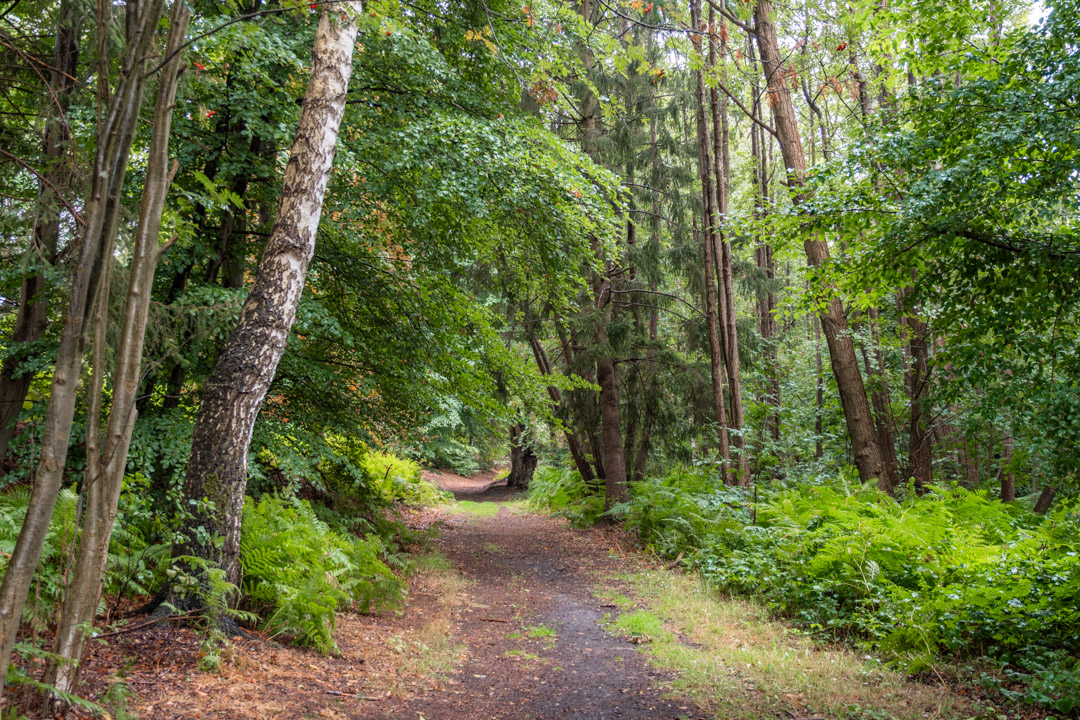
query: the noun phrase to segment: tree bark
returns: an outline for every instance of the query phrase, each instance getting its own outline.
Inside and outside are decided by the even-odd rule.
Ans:
[[[929,382],[929,354],[927,338],[927,324],[915,314],[909,312],[905,320],[907,326],[910,363],[908,370],[909,382],[910,421],[909,438],[909,456],[916,489],[921,492],[924,487],[932,482],[933,475],[932,462],[932,444],[929,423],[930,414],[926,408]],[[904,293],[910,296],[910,290]]]
[[[590,484],[596,480],[592,468],[589,464],[581,442],[574,431],[569,425],[569,419],[567,409],[561,391],[553,385],[548,385],[547,390],[557,414],[564,424],[564,434],[571,457],[579,473],[584,481]],[[530,330],[529,335],[529,341],[536,363],[542,374],[551,376],[552,370],[547,355],[535,332]]]
[[[712,237],[714,243],[715,269],[717,279],[718,299],[721,305],[720,324],[731,409],[729,438],[738,455],[737,485],[748,486],[750,481],[749,458],[742,429],[745,423],[742,397],[732,253],[730,241],[722,227],[728,213],[729,193],[727,118],[727,95],[721,108],[718,89],[710,87],[709,98],[713,133],[713,146],[712,161],[709,166],[715,179],[714,187],[716,202],[713,208],[712,218],[714,222]],[[717,60],[716,34],[709,33],[709,66],[715,71]],[[715,27],[715,10],[710,4],[709,27]],[[722,81],[727,84],[726,65],[724,65]]]
[[[511,426],[510,435],[511,457],[511,469],[507,481],[507,487],[528,488],[538,463],[538,458],[533,451],[531,442],[525,435],[525,426],[518,424]]]
[[[880,348],[878,332],[878,310],[872,306],[868,312],[872,348],[868,349],[864,343],[861,347],[866,375],[869,380],[875,430],[882,461],[883,484],[887,483],[890,491],[901,482],[898,460],[896,455],[891,406],[891,400],[883,355]],[[872,354],[874,362],[870,362]]]
[[[702,198],[702,228],[701,235],[705,290],[706,324],[709,352],[712,403],[717,424],[719,453],[722,463],[721,476],[725,484],[734,484],[737,480],[732,468],[729,430],[724,391],[724,350],[720,330],[720,314],[728,308],[726,302],[719,299],[716,281],[719,244],[716,239],[719,202],[712,176],[712,160],[706,111],[707,103],[703,68],[695,71],[695,89],[696,99],[695,114],[697,138],[698,172]],[[699,0],[690,0],[691,27],[696,30],[702,26]],[[701,35],[695,34],[691,38],[697,50],[701,51]]]
[[[79,52],[84,18],[83,11],[71,0],[62,0],[59,6],[54,50],[53,67],[50,75],[48,108],[43,145],[45,164],[43,180],[39,182],[31,249],[27,253],[30,264],[53,263],[56,256],[59,236],[61,198],[55,193],[69,185],[72,173],[67,159],[70,142],[70,130],[66,117],[71,93],[77,81]],[[20,367],[25,355],[19,351],[8,356],[0,369],[0,461],[5,456],[33,377],[31,372],[20,373]],[[42,337],[48,324],[45,279],[39,272],[31,271],[22,283],[17,314],[11,340],[12,346],[32,343]]]
[[[1000,498],[1002,502],[1013,502],[1016,498],[1016,489],[1015,476],[1010,467],[1013,456],[1014,446],[1014,439],[1010,433],[1005,433],[1002,437],[1002,461],[1000,491]]]
[[[766,238],[761,238],[761,242],[754,250],[755,263],[762,273],[766,286],[757,293],[757,302],[759,333],[765,345],[763,354],[766,367],[766,376],[764,404],[770,409],[766,422],[767,430],[774,443],[780,440],[780,399],[779,368],[775,340],[779,329],[774,314],[776,307],[776,297],[772,287],[775,277],[775,268],[773,258],[773,249]],[[768,175],[765,132],[756,122],[751,122],[751,152],[754,163],[753,175],[757,201],[755,205],[755,217],[761,220],[768,214],[769,198]],[[751,78],[751,113],[759,122],[763,122],[756,78]],[[748,48],[751,62],[757,60],[752,41]]]
[[[85,203],[85,226],[74,271],[43,428],[39,462],[35,471],[28,509],[0,589],[0,683],[5,676],[21,619],[22,610],[40,555],[61,484],[72,425],[92,303],[105,276],[104,269],[112,254],[119,216],[121,194],[146,78],[146,67],[164,0],[149,0],[136,6],[127,5],[126,46],[116,86],[112,91],[98,130],[99,142],[93,168],[90,194]]]
[[[882,489],[888,490],[867,397],[843,306],[837,297],[826,299],[820,314],[823,331],[829,351],[831,365],[837,384],[856,465],[862,482],[876,480]],[[800,205],[806,198],[805,185],[806,163],[794,109],[783,64],[769,0],[758,0],[754,11],[757,41],[774,119],[774,124],[788,175],[793,204]],[[803,245],[810,267],[818,268],[829,260],[828,245],[816,236],[808,235]]]
[[[53,651],[46,677],[47,682],[64,694],[74,691],[86,636],[83,630],[95,617],[106,567],[109,543],[117,512],[135,418],[145,335],[156,268],[167,246],[159,243],[162,215],[169,186],[168,151],[172,117],[182,60],[181,52],[191,14],[182,0],[174,0],[165,57],[170,58],[162,70],[139,218],[136,227],[127,296],[124,308],[112,387],[111,403],[100,455],[88,469],[85,484],[85,512],[76,560],[70,580],[67,584]],[[107,292],[99,307],[102,336],[107,308]],[[51,710],[55,713],[63,704],[53,695]],[[95,374],[100,373],[101,358],[96,358]],[[100,393],[100,378],[93,389]],[[96,434],[96,422],[88,433]]]
[[[1034,508],[1034,512],[1041,514],[1046,514],[1049,510],[1056,494],[1056,487],[1051,484],[1045,486],[1037,499]]]
[[[193,555],[218,564],[230,582],[238,583],[240,575],[239,555],[240,527],[247,477],[248,451],[256,418],[285,348],[305,283],[344,110],[357,28],[355,15],[360,11],[360,2],[349,2],[341,8],[323,9],[316,34],[311,71],[298,126],[284,178],[278,214],[241,315],[206,384],[196,421],[185,483],[185,496],[198,503],[178,555]]]
[[[815,340],[815,382],[816,387],[815,396],[815,458],[819,460],[823,457],[823,425],[824,403],[824,381],[822,355],[820,343],[821,337],[821,325],[820,318],[815,316],[814,320]]]

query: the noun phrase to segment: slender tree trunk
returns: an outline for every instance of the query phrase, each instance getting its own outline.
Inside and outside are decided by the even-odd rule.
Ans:
[[[286,168],[278,214],[238,324],[230,336],[205,387],[195,427],[185,483],[186,498],[211,500],[213,508],[198,504],[189,528],[203,528],[206,534],[187,532],[178,554],[194,555],[219,564],[229,581],[237,584],[240,574],[239,556],[240,524],[246,487],[248,451],[256,419],[285,347],[305,283],[344,110],[357,30],[356,17],[361,3],[351,2],[322,11],[316,36],[310,77],[290,158]]]
[[[738,455],[738,469],[737,484],[748,487],[750,481],[749,454],[746,449],[743,428],[745,423],[742,397],[732,252],[730,241],[722,227],[728,215],[729,189],[727,117],[727,95],[721,105],[718,89],[710,87],[709,98],[713,135],[713,150],[710,168],[715,178],[714,190],[716,199],[713,215],[714,225],[712,234],[719,301],[721,305],[721,331],[730,400],[730,427],[735,437],[728,436]],[[717,60],[716,33],[709,33],[709,66],[715,71]],[[709,27],[715,28],[715,11],[710,4],[709,15]],[[722,82],[727,83],[726,62],[724,63]],[[726,26],[720,28],[726,36]]]
[[[1016,489],[1015,476],[1010,467],[1013,456],[1014,448],[1014,440],[1010,432],[1002,435],[1002,462],[1000,492],[1000,498],[1002,502],[1013,502],[1016,498]]]
[[[926,485],[932,482],[932,444],[929,424],[930,416],[927,407],[927,393],[929,382],[929,359],[926,323],[914,314],[909,314],[906,319],[910,360],[909,372],[910,376],[910,407],[909,456],[916,489],[921,492]]]
[[[40,451],[27,512],[0,590],[0,683],[5,677],[21,618],[22,610],[39,559],[61,484],[75,409],[90,314],[112,252],[119,216],[121,194],[146,78],[146,67],[164,0],[148,0],[136,6],[127,5],[126,48],[117,84],[110,95],[98,132],[99,143],[94,162],[90,194],[85,204],[85,226],[75,267],[44,423]]]
[[[569,452],[576,468],[584,481],[591,484],[596,480],[592,469],[587,460],[586,454],[579,439],[569,423],[569,414],[561,392],[558,388],[548,384],[547,389],[557,415],[564,424],[564,435],[566,439]],[[553,373],[546,353],[535,332],[529,331],[529,341],[536,363],[542,374],[549,376]]]
[[[191,14],[182,0],[175,0],[165,54],[170,59],[162,69],[140,214],[135,234],[128,289],[123,315],[112,388],[111,405],[100,456],[87,471],[85,495],[86,510],[74,569],[66,588],[54,649],[55,658],[51,659],[46,681],[62,693],[73,693],[86,637],[83,628],[94,621],[106,567],[109,543],[117,511],[136,412],[143,349],[155,271],[166,247],[159,243],[161,220],[169,185],[168,152],[171,123],[182,59],[181,52]],[[104,336],[104,323],[108,307],[106,291],[99,305],[100,336]],[[103,358],[95,358],[95,394],[100,394],[100,375]],[[62,703],[54,702],[52,710],[57,711]],[[96,436],[96,422],[91,432]]]
[[[776,298],[772,285],[775,279],[775,269],[772,247],[764,236],[755,250],[755,262],[764,277],[766,287],[758,291],[758,307],[759,333],[765,344],[763,356],[766,368],[765,405],[769,408],[766,424],[770,436],[775,443],[780,440],[780,401],[779,368],[775,340],[779,329],[775,318]],[[754,163],[753,177],[756,193],[755,216],[762,221],[768,213],[769,203],[768,168],[764,131],[757,123],[751,122],[751,152]],[[764,122],[758,97],[759,91],[756,78],[751,78],[751,114],[760,122]],[[751,62],[755,61],[756,55],[752,42],[749,46],[749,54]]]
[[[872,306],[868,312],[872,354],[863,344],[861,347],[866,375],[870,382],[870,390],[875,428],[882,461],[883,482],[887,482],[890,489],[896,487],[901,481],[898,460],[896,455],[890,394],[883,355],[881,351],[878,333],[878,310]],[[874,359],[872,364],[871,353]]]
[[[842,303],[835,297],[827,300],[820,314],[823,330],[830,353],[830,361],[837,384],[856,465],[862,482],[876,480],[882,489],[889,490],[882,469],[881,455],[877,443],[870,408]],[[792,192],[792,202],[799,206],[806,198],[805,187],[806,163],[794,109],[783,64],[769,0],[758,0],[754,12],[758,47],[770,98],[775,128],[788,174],[788,184]],[[804,242],[808,263],[816,269],[829,261],[829,246],[818,237],[808,236]]]
[[[816,381],[815,404],[815,458],[820,460],[823,456],[823,440],[824,386],[823,364],[821,348],[821,326],[820,317],[814,317],[816,369],[815,376]]]
[[[66,189],[72,179],[69,159],[70,130],[66,116],[70,96],[78,77],[78,62],[84,16],[81,8],[72,0],[61,0],[58,13],[53,63],[49,84],[49,98],[43,146],[45,162],[43,181],[39,182],[31,249],[27,253],[29,264],[52,263],[56,257],[59,236],[61,199],[56,192]],[[20,373],[21,362],[26,355],[19,353],[8,356],[0,369],[0,461],[5,456],[33,377],[33,372]],[[31,271],[23,281],[20,292],[19,305],[11,340],[13,346],[31,343],[42,337],[48,323],[45,277],[37,271]]]
[[[715,237],[717,227],[719,203],[712,177],[712,160],[706,111],[707,103],[703,69],[699,68],[695,73],[696,103],[695,110],[698,162],[698,174],[702,196],[702,230],[701,235],[705,290],[706,324],[709,348],[711,391],[718,432],[718,448],[722,464],[722,479],[728,485],[736,481],[731,462],[730,439],[724,391],[723,365],[724,351],[720,330],[720,315],[728,306],[718,298],[716,266],[719,247]],[[691,27],[698,31],[702,25],[699,0],[690,0]],[[690,37],[697,50],[701,51],[701,35],[695,34]]]

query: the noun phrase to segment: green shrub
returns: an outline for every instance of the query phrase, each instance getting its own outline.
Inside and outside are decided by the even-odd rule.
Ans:
[[[404,459],[388,453],[369,451],[360,462],[366,477],[380,498],[386,502],[399,501],[411,506],[428,506],[444,502],[447,496],[432,483],[423,479],[420,465],[413,460]]]
[[[806,486],[776,491],[755,504],[747,492],[726,488],[706,472],[681,470],[635,485],[626,508],[627,523],[656,551],[671,558],[683,553],[685,561],[725,592],[757,595],[778,612],[818,632],[860,640],[889,655],[912,672],[924,669],[938,656],[989,658],[1028,686],[1017,697],[1059,709],[1080,706],[1080,684],[1075,657],[1080,648],[1080,625],[1076,599],[1080,594],[1080,538],[1076,512],[1067,506],[1044,518],[1022,508],[958,487],[931,487],[923,498],[912,492],[899,504],[870,486]]]
[[[390,570],[380,557],[384,547],[376,536],[359,539],[335,531],[317,517],[308,503],[297,499],[267,495],[257,504],[249,499],[245,502],[241,539],[241,560],[244,572],[242,591],[247,607],[266,619],[264,626],[272,635],[288,635],[298,644],[313,646],[324,653],[336,651],[333,635],[337,609],[351,605],[363,612],[396,605],[404,598],[404,585]]]
[[[36,577],[37,581],[35,593],[25,607],[25,613],[35,612],[34,599],[44,608],[49,608],[61,599],[63,591],[61,569],[65,559],[65,550],[71,546],[77,501],[77,495],[72,489],[64,489],[59,494],[42,551]],[[25,485],[6,489],[0,496],[0,572],[6,572],[8,561],[17,541],[28,506],[31,489]]]
[[[153,536],[153,512],[146,488],[148,481],[140,475],[125,476],[116,524],[111,538],[104,582],[104,594],[135,596],[152,594],[163,577],[168,564],[170,543],[149,543],[145,538]],[[50,607],[62,600],[64,568],[73,537],[78,496],[74,489],[67,488],[60,491],[49,527],[37,571],[34,598],[42,608]],[[30,487],[17,486],[0,493],[0,574],[6,570],[7,560],[15,546],[29,502]],[[34,602],[29,602],[24,610],[28,613],[35,612]]]
[[[422,477],[422,471],[418,463],[389,453],[370,450],[366,444],[352,438],[331,435],[326,441],[339,457],[333,460],[324,460],[319,467],[324,489],[334,500],[362,512],[371,512],[384,505],[399,502],[412,506],[429,506],[445,501],[447,495]]]
[[[582,480],[579,472],[563,467],[544,466],[537,469],[529,485],[529,505],[535,509],[549,511],[556,515],[568,518],[575,527],[583,527],[594,524],[604,515],[604,497],[602,488],[591,487]]]

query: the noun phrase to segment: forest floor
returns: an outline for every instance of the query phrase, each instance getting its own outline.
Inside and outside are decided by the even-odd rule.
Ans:
[[[909,680],[854,652],[819,645],[768,617],[766,610],[745,601],[720,598],[697,581],[636,550],[627,535],[614,528],[571,529],[565,521],[530,513],[522,497],[504,487],[493,487],[494,474],[466,478],[439,472],[429,477],[454,493],[456,502],[412,516],[417,526],[440,525],[431,547],[417,556],[407,604],[401,611],[373,615],[341,614],[336,634],[340,655],[328,656],[278,644],[256,634],[233,639],[216,673],[199,671],[199,661],[208,659],[195,632],[158,625],[115,636],[108,645],[96,642],[86,668],[92,697],[121,682],[133,691],[128,709],[143,720],[226,718],[322,718],[389,720],[602,720],[641,720],[725,718],[867,718],[972,718],[982,714],[972,697],[952,687]]]

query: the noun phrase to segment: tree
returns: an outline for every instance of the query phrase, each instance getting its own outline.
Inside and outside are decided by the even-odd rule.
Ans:
[[[832,367],[840,396],[849,437],[860,477],[865,482],[875,479],[883,489],[892,491],[882,472],[882,462],[868,401],[843,305],[837,297],[822,300],[820,315]],[[764,74],[777,137],[787,169],[787,179],[795,206],[802,204],[806,198],[805,182],[807,165],[784,65],[772,16],[772,4],[767,0],[758,0],[754,12],[754,29]],[[808,234],[804,242],[807,260],[812,267],[819,268],[830,260],[830,252],[825,240]]]
[[[251,289],[236,326],[228,340],[203,391],[186,474],[185,495],[196,503],[193,521],[177,554],[198,556],[221,566],[230,582],[239,582],[240,525],[247,479],[248,451],[257,417],[286,346],[314,250],[316,236],[345,106],[357,29],[358,2],[348,2],[340,8],[323,8],[318,22],[308,86],[284,179],[278,212]]]
[[[168,245],[159,242],[163,210],[171,179],[168,150],[175,99],[182,66],[182,50],[191,13],[182,0],[174,0],[155,107],[153,131],[139,217],[135,233],[128,288],[121,324],[108,418],[102,443],[95,437],[88,438],[89,463],[84,481],[85,515],[82,519],[78,553],[66,588],[49,669],[46,674],[47,682],[60,692],[52,699],[62,705],[58,698],[74,691],[88,627],[96,616],[108,555],[108,551],[127,465],[129,447],[137,414],[136,401],[141,379],[142,359],[155,270]],[[95,334],[95,364],[91,394],[100,399],[104,372],[101,367],[104,319],[109,310],[106,301],[98,307]],[[97,434],[97,417],[92,417],[88,433]]]
[[[147,75],[148,58],[165,0],[149,0],[125,7],[125,51],[117,83],[111,92],[98,128],[99,142],[94,162],[90,192],[85,203],[85,224],[75,265],[43,430],[39,460],[34,476],[30,504],[0,590],[0,678],[4,678],[22,617],[22,610],[39,558],[62,481],[75,407],[85,345],[95,299],[107,277],[106,267],[111,260],[121,206],[120,198]]]

